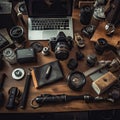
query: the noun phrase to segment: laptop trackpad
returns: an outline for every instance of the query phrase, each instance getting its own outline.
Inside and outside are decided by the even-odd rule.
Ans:
[[[58,33],[58,31],[43,31],[42,36],[43,34],[43,38],[49,38],[50,39],[52,37],[56,37]]]

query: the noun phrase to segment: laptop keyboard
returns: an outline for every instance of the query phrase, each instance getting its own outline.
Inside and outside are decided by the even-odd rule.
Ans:
[[[59,19],[55,18],[56,19],[48,19],[50,18],[46,19],[37,18],[35,19],[36,18],[32,19],[32,30],[69,30],[69,19],[66,18],[62,19],[64,18]]]

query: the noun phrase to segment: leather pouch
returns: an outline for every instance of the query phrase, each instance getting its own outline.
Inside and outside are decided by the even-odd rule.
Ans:
[[[57,81],[63,78],[64,77],[61,66],[58,60],[57,61],[51,62],[47,64],[37,67],[33,67],[32,71],[31,72],[33,83],[35,88],[39,88],[43,86]],[[50,68],[51,66],[51,70],[49,71],[50,73],[49,72],[49,77],[46,78],[46,75],[48,71],[49,66]]]

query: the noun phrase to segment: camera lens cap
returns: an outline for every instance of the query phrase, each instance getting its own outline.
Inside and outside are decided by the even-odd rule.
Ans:
[[[87,56],[87,65],[90,67],[92,67],[96,64],[97,60],[97,56],[95,54],[91,54]]]
[[[20,26],[15,26],[10,29],[10,33],[11,37],[16,38],[18,38],[22,36],[24,32],[23,33],[23,28]]]
[[[73,90],[78,91],[82,89],[86,82],[86,78],[82,72],[77,71],[73,71],[68,75],[67,80],[69,88]]]
[[[20,80],[24,77],[25,73],[24,69],[20,68],[17,68],[13,70],[12,73],[12,78],[16,80]]]
[[[72,70],[74,70],[76,67],[77,69],[78,63],[74,58],[71,58],[68,62],[67,67]]]
[[[43,45],[38,42],[33,42],[30,46],[34,49],[35,49],[36,52],[41,52],[43,49]]]

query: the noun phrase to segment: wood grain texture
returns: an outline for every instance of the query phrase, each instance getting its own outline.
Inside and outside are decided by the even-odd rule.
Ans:
[[[33,67],[43,65],[52,61],[56,60],[54,53],[50,51],[50,55],[48,56],[43,56],[42,53],[38,53],[37,56],[37,60],[39,60],[35,63],[31,63],[21,64],[10,65],[9,63],[5,62],[5,66],[4,68],[0,73],[6,73],[7,75],[7,77],[5,81],[3,92],[5,96],[5,103],[3,107],[1,108],[0,109],[0,113],[34,113],[53,112],[60,112],[79,111],[98,110],[99,110],[120,109],[120,102],[114,104],[108,103],[102,102],[104,103],[89,103],[89,104],[79,100],[70,102],[68,103],[52,105],[46,105],[41,107],[37,109],[33,109],[30,105],[31,100],[37,96],[41,94],[60,94],[75,95],[90,94],[94,96],[98,96],[97,95],[91,86],[92,82],[89,77],[87,77],[87,81],[85,86],[84,86],[82,90],[78,91],[77,92],[72,90],[68,87],[66,78],[70,71],[67,67],[68,60],[71,58],[76,58],[76,52],[79,51],[78,47],[74,43],[74,48],[70,51],[70,55],[68,59],[64,61],[60,61],[60,63],[61,63],[64,75],[65,76],[63,80],[57,82],[50,85],[47,85],[39,89],[35,89],[33,83],[31,84],[29,93],[28,98],[27,105],[26,109],[22,109],[18,108],[14,110],[7,110],[5,107],[6,103],[7,105],[8,95],[8,90],[12,87],[18,87],[23,93],[25,83],[26,75],[21,81],[17,81],[13,79],[11,74],[14,69],[18,67],[20,67],[24,68],[27,73],[28,69]],[[89,68],[86,63],[86,56],[94,52],[95,55],[95,51],[92,43],[88,38],[84,38],[85,40],[86,47],[80,50],[85,55],[84,59],[80,61],[78,61],[78,66],[76,70],[81,71],[79,72],[84,72],[89,69]],[[80,32],[81,28],[84,27],[80,24],[79,19],[79,9],[74,9],[73,13],[74,33],[76,32]],[[49,45],[47,41],[41,41],[39,42],[45,46]],[[27,45],[29,48],[30,43],[31,42],[27,40]],[[98,60],[102,58],[104,56],[99,56],[97,55]],[[101,34],[98,34],[98,37],[101,37]],[[24,29],[26,34],[27,29]],[[103,94],[104,97],[107,94]],[[24,35],[27,36],[27,34]]]
[[[99,22],[99,25],[97,27],[96,32],[95,30],[93,37],[92,35],[91,41],[96,42],[99,38],[103,38],[106,39],[109,44],[115,46],[115,48],[120,41],[119,36],[120,38],[120,27],[118,27],[116,28],[114,33],[113,36],[108,36],[106,35],[105,26],[107,22],[105,21],[103,22]]]

